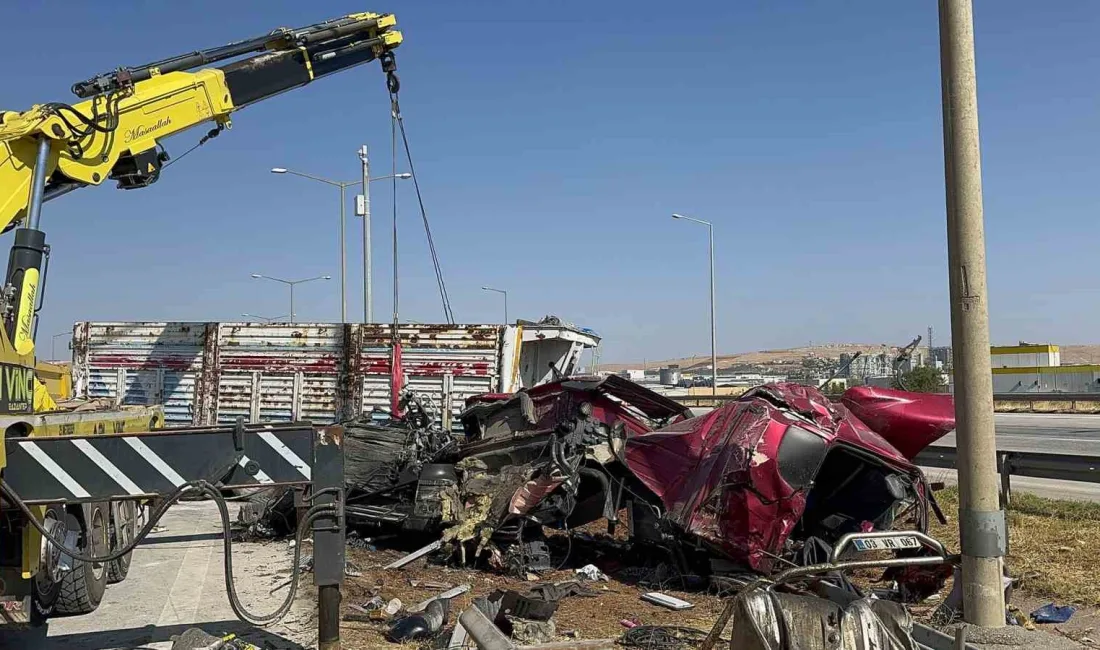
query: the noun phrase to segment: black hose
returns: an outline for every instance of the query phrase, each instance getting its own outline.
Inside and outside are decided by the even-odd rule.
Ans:
[[[272,614],[256,615],[248,611],[239,600],[233,579],[231,525],[228,509],[226,502],[219,489],[205,480],[193,481],[182,485],[155,508],[146,524],[130,543],[115,552],[99,557],[80,554],[67,548],[64,542],[47,531],[27,505],[13,492],[6,482],[0,479],[0,490],[24,515],[45,539],[59,548],[66,555],[78,561],[93,563],[104,563],[119,559],[134,549],[152,530],[168,509],[186,493],[196,491],[210,496],[218,506],[223,532],[225,579],[226,593],[233,612],[241,620],[252,625],[262,627],[280,620],[292,607],[297,590],[301,571],[300,558],[304,534],[316,518],[335,514],[335,507],[331,505],[314,505],[308,509],[299,524],[296,539],[289,592],[283,602]]]
[[[99,125],[98,109],[94,101],[93,106],[97,111],[95,118],[89,118],[71,105],[58,102],[47,104],[47,107],[55,111],[67,125],[71,124],[61,113],[61,111],[66,111],[73,115],[90,129],[106,134],[113,132],[117,127],[118,124],[117,115],[112,116],[110,108],[110,104],[112,97],[108,96],[106,101],[107,107],[107,114],[108,121],[106,125]],[[91,132],[85,129],[82,129],[85,136]]]

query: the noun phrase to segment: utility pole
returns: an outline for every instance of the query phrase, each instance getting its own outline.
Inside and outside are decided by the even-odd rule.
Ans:
[[[340,251],[340,281],[341,303],[341,323],[347,323],[347,296],[346,289],[347,285],[346,244],[346,235],[345,198],[344,187],[340,185],[340,227],[339,231]]]
[[[369,188],[370,174],[368,148],[364,143],[359,151],[359,156],[362,166],[362,199],[357,206],[357,211],[363,220],[363,272],[364,294],[364,323],[373,323],[372,270],[371,226]]]
[[[1005,626],[1005,605],[1002,581],[1004,556],[1006,548],[1006,526],[1004,512],[1000,509],[992,394],[983,213],[972,7],[972,0],[939,0],[941,65],[952,345],[955,377],[955,406],[960,496],[959,514],[962,560],[963,615],[966,622],[985,627]]]

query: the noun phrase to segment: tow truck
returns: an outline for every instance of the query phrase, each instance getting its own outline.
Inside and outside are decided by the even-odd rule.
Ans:
[[[42,220],[43,204],[74,191],[112,181],[123,190],[146,188],[156,182],[171,159],[163,144],[168,137],[210,123],[196,148],[231,127],[231,115],[240,109],[327,76],[377,60],[385,73],[392,103],[399,88],[393,51],[403,42],[393,14],[357,13],[300,28],[279,28],[256,37],[135,66],[121,67],[72,84],[78,103],[47,102],[21,112],[0,111],[0,229],[15,231],[0,301],[0,421],[5,422],[5,443],[0,449],[0,623],[38,624],[54,613],[81,614],[97,609],[107,583],[127,577],[131,549],[151,528],[157,514],[188,491],[216,495],[216,487],[265,483],[311,486],[315,543],[329,545],[340,570],[317,570],[322,607],[336,599],[343,570],[342,461],[339,430],[299,425],[214,427],[143,431],[158,424],[154,413],[104,412],[77,416],[57,405],[36,369],[35,336],[50,255]],[[234,611],[245,621],[264,623],[274,619],[246,613],[236,600],[230,579],[227,583]],[[138,503],[153,499],[161,504],[138,530]],[[322,631],[322,646],[334,647],[331,627]],[[225,503],[219,501],[226,526]]]

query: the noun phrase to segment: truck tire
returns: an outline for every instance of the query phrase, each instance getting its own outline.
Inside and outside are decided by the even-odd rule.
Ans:
[[[116,551],[131,543],[136,535],[136,504],[132,501],[112,503],[112,539],[111,550]],[[127,577],[132,557],[132,551],[120,558],[109,563],[107,567],[107,576],[109,584],[121,582]]]
[[[32,582],[32,608],[30,619],[32,626],[42,625],[54,612],[60,592],[61,587],[60,580],[62,575],[55,565],[53,572],[47,563],[42,563]],[[49,506],[45,512],[43,518],[43,524],[53,535],[63,537],[66,526],[67,515],[59,506]],[[50,544],[50,553],[56,553],[56,549]]]
[[[64,614],[84,614],[92,612],[99,606],[107,586],[107,567],[103,564],[95,564],[76,561],[72,570],[66,573],[62,579],[60,591],[55,611]],[[98,556],[106,555],[109,547],[108,540],[109,513],[107,504],[95,503],[90,506],[90,515],[86,525],[81,546],[77,549],[80,553]]]

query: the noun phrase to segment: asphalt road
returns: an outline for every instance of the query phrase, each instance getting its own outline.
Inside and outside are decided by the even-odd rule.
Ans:
[[[995,424],[998,450],[1042,452],[1100,456],[1100,415],[1036,414],[995,414]],[[1100,484],[1019,477],[1011,477],[1013,491],[1024,491],[1051,498],[1100,501]],[[952,470],[925,467],[925,471],[931,480],[940,480],[950,483],[956,482],[956,473]],[[955,433],[951,433],[935,444],[954,446],[956,442]]]
[[[282,623],[260,631],[236,620],[225,593],[222,543],[216,505],[212,502],[188,502],[174,505],[160,522],[167,530],[150,535],[135,551],[128,578],[121,583],[109,585],[99,608],[89,615],[51,619],[45,629],[18,632],[0,631],[0,649],[41,650],[159,650],[171,648],[171,637],[196,626],[217,637],[233,632],[260,647],[282,650],[301,650],[315,645],[316,633],[315,615],[304,603],[296,607]],[[272,611],[282,602],[286,589],[270,594],[271,589],[285,581],[292,557],[285,542],[234,544],[234,571],[238,594],[247,609],[261,615]],[[304,574],[298,601],[311,589],[312,575]]]
[[[995,421],[998,449],[1007,450],[1059,453],[1100,456],[1100,415],[1026,414],[1012,414],[1002,413],[995,416]],[[955,434],[951,433],[936,444],[955,445]]]

